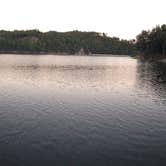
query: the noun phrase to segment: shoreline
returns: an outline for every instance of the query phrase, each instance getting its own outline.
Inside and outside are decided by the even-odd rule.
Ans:
[[[136,57],[134,58],[144,61],[149,61],[153,62],[157,61],[158,62],[162,62],[166,63],[166,55],[137,55],[133,57]]]
[[[135,57],[131,55],[126,55],[110,54],[94,54],[96,53],[92,54],[94,53],[86,54],[78,54],[80,53],[76,54],[78,53],[72,54],[67,53],[59,52],[61,53],[57,52],[27,52],[29,51],[24,52],[10,51],[12,52],[8,51],[0,51],[0,56],[3,55],[28,55],[41,56],[48,55],[63,56],[89,56],[94,57],[92,56],[97,57]]]
[[[162,59],[160,59],[159,62],[166,63],[166,58]]]

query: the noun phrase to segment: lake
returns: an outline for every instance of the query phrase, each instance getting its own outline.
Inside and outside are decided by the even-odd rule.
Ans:
[[[166,161],[166,65],[163,63],[142,62],[131,57],[113,56],[109,57],[67,56],[41,55],[43,56],[25,55],[0,55],[0,165],[7,166],[34,166],[38,165],[43,166],[108,166],[112,165],[121,166],[153,166],[165,165]]]

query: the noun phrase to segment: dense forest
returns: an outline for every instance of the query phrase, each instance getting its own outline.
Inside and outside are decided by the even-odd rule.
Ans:
[[[43,33],[38,30],[34,30],[18,31],[19,30],[12,31],[8,31],[0,30],[0,53],[26,53],[45,54],[49,53],[58,54],[109,54],[130,55],[134,55],[139,53],[146,57],[154,56],[157,57],[162,56],[166,56],[166,24],[160,25],[162,26],[157,26],[151,30],[143,30],[136,38],[136,40],[126,40],[120,39],[116,37],[110,37],[105,34],[106,33],[88,32],[75,31],[67,32],[61,32],[51,31]]]
[[[70,32],[61,32],[51,31],[43,33],[38,30],[16,31],[18,30],[12,31],[5,31],[1,30],[0,33],[0,53],[58,53],[75,54],[81,52],[81,53],[90,54],[124,54],[131,55],[135,53],[136,51],[136,47],[134,39],[130,41],[126,40],[122,40],[116,37],[108,37],[105,33],[89,32],[72,31]]]
[[[160,26],[157,26],[151,30],[146,31],[144,30],[143,29],[142,33],[137,36],[137,47],[140,52],[146,57],[151,56],[159,57],[160,56],[166,56],[166,24],[164,24]]]

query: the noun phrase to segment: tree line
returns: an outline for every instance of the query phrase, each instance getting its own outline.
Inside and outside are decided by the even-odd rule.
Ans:
[[[139,34],[136,39],[137,39],[136,45],[137,43],[137,48],[143,55],[148,57],[149,56],[162,56],[166,55],[166,24],[162,24],[164,25],[157,26],[151,30],[143,30],[142,33]]]
[[[45,33],[38,30],[28,30],[24,31],[24,30],[7,31],[1,30],[0,33],[0,53],[49,53],[76,54],[80,52],[87,54],[107,54],[130,55],[141,54],[146,57],[154,55],[157,56],[162,56],[166,55],[166,24],[162,24],[164,25],[157,26],[151,30],[143,30],[136,38],[136,40],[124,40],[117,37],[110,37],[105,34],[106,33],[88,32],[75,31],[67,32],[62,32],[50,31]]]
[[[81,49],[86,54],[116,54],[123,55],[121,54],[131,55],[135,53],[136,52],[136,48],[135,41],[133,40],[127,41],[129,40],[123,40],[116,37],[108,37],[105,33],[89,32],[74,31],[68,32],[59,32],[53,31],[45,32],[45,33],[38,30],[34,30],[18,31],[19,30],[11,31],[7,31],[1,30],[0,33],[0,52],[3,53],[7,52],[10,53],[16,52],[17,53],[59,53],[74,54],[78,53]]]

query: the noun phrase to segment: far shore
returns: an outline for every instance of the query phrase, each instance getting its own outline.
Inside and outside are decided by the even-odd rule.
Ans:
[[[166,63],[166,58],[162,59],[160,59],[159,62]]]
[[[154,62],[152,61],[165,62],[166,64],[166,55],[161,55],[157,54],[153,55],[140,55],[142,54],[134,56],[136,59],[139,59],[143,61],[151,61]]]
[[[82,54],[78,53],[72,54],[61,52],[57,53],[59,52],[24,52],[20,51],[22,52],[14,51],[0,51],[0,55],[11,55],[9,54],[14,55],[32,55],[36,56],[40,55],[38,56],[43,55],[48,55],[63,56],[88,56],[103,57],[116,57],[114,56],[119,57],[127,57],[131,55],[124,55],[108,54],[92,54],[94,53],[86,54]]]

